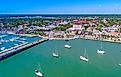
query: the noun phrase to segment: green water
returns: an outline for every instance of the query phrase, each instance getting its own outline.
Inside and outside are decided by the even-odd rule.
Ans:
[[[44,77],[121,77],[121,67],[117,65],[119,64],[117,63],[121,63],[121,45],[112,43],[103,42],[103,48],[105,49],[106,53],[105,55],[100,55],[96,53],[96,50],[100,48],[100,43],[99,41],[81,40],[71,40],[70,43],[72,47],[71,49],[65,49],[63,45],[67,43],[64,41],[48,41],[27,50],[12,57],[0,62],[0,77],[37,77],[34,72],[35,70],[35,69],[39,68],[44,74]],[[80,61],[79,56],[84,54],[84,50],[85,48],[87,49],[88,59],[89,57],[89,62]],[[60,55],[60,57],[59,59],[52,57],[52,53],[55,49],[55,45]],[[40,65],[40,68],[37,66]]]

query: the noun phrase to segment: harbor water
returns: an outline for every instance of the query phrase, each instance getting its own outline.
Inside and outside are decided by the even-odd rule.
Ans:
[[[121,44],[120,44],[105,42],[102,43],[103,49],[105,50],[106,54],[102,55],[101,54],[97,54],[97,51],[100,47],[101,42],[99,41],[84,40],[80,39],[75,39],[77,40],[73,40],[69,41],[69,43],[72,47],[73,48],[69,49],[64,48],[64,45],[68,43],[67,41],[57,41],[53,40],[42,43],[36,46],[26,50],[25,51],[11,57],[7,59],[0,62],[0,77],[37,77],[35,74],[35,70],[38,69],[43,73],[44,77],[121,77],[121,66],[117,65],[120,63],[121,63]],[[79,57],[80,55],[84,55],[85,49],[88,56],[89,61],[87,62],[82,61]],[[57,50],[60,56],[59,58],[56,58],[52,56],[52,54],[55,50],[55,49]]]

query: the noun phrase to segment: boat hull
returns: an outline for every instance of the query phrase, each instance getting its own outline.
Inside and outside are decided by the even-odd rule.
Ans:
[[[59,58],[59,55],[54,53],[53,52],[52,56],[58,58]]]
[[[105,54],[105,51],[101,50],[97,50],[97,53],[100,54]]]
[[[71,47],[72,46],[66,45],[63,47],[70,49]]]
[[[82,56],[80,56],[80,60],[82,60],[86,62],[90,61],[86,58]]]
[[[43,77],[42,73],[36,70],[35,69],[35,74],[40,77]]]

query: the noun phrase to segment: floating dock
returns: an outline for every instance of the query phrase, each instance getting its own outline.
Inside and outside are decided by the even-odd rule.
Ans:
[[[8,58],[9,57],[10,57],[14,55],[27,49],[37,45],[48,40],[49,39],[41,39],[41,40],[30,43],[26,43],[13,47],[0,52],[0,61],[1,61]]]

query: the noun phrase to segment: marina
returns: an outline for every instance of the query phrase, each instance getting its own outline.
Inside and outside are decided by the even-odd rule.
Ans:
[[[24,50],[32,47],[41,43],[42,42],[46,41],[48,39],[43,39],[39,37],[33,37],[35,38],[31,37],[33,38],[26,37],[22,37],[21,39],[21,36],[11,35],[0,35],[3,36],[9,36],[5,38],[2,37],[1,39],[4,40],[0,42],[2,42],[0,54],[0,61],[5,59],[18,53],[23,51]],[[11,43],[11,44],[7,49],[7,46],[5,45],[9,43],[8,42]],[[7,43],[6,42],[7,38],[8,39],[11,39],[9,40],[8,41]],[[11,36],[15,38],[8,37]],[[35,40],[31,41],[33,40],[31,39],[37,39]],[[15,43],[18,42],[17,44]],[[12,46],[13,45],[15,46]]]
[[[86,77],[108,77],[119,77],[121,76],[120,71],[121,73],[121,69],[119,65],[117,64],[121,63],[121,53],[120,51],[121,45],[119,44],[104,42],[103,43],[103,47],[107,53],[104,55],[97,54],[97,49],[101,48],[100,47],[100,41],[95,41],[79,39],[75,39],[77,40],[70,40],[69,43],[70,43],[72,47],[71,49],[67,49],[63,47],[66,43],[66,41],[61,41],[53,40],[47,41],[34,47],[25,50],[25,52],[18,54],[3,61],[1,61],[0,66],[0,77],[6,77],[10,76],[14,77],[36,77],[35,71],[37,68],[39,63],[41,67],[40,70],[40,74],[42,71],[44,77],[81,77],[79,76]],[[85,49],[85,47],[88,55],[89,62],[85,62],[81,61],[80,60],[79,56],[84,54]],[[52,54],[55,49],[55,44],[58,51],[58,53],[62,56],[58,59],[53,58]],[[6,71],[7,69],[7,73]],[[115,50],[116,49],[118,50]],[[21,73],[21,76],[20,75]]]

